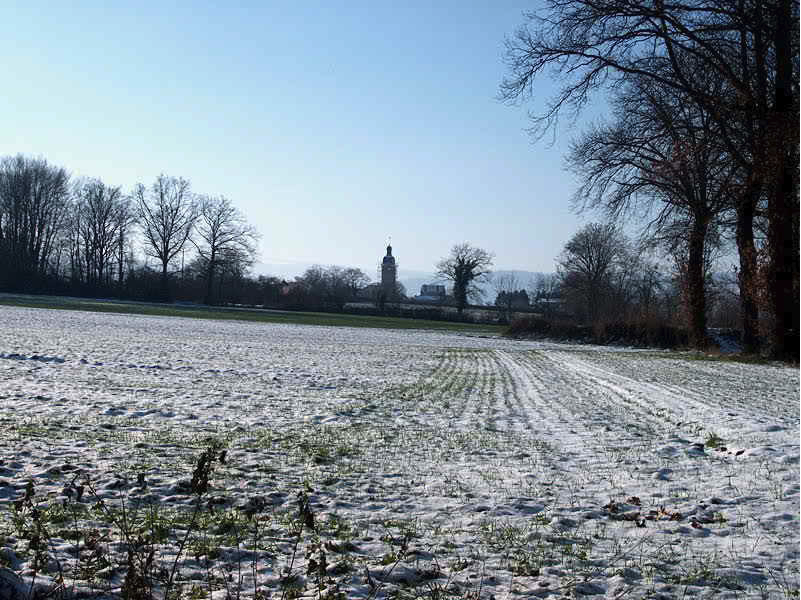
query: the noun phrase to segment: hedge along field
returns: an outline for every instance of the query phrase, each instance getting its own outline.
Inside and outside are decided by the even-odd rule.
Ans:
[[[338,313],[291,311],[268,309],[223,307],[124,301],[68,297],[10,294],[0,294],[0,305],[25,307],[141,315],[240,321],[262,323],[309,325],[403,329],[427,329],[479,334],[499,334],[504,330],[504,326],[408,318]]]
[[[792,598],[798,596],[799,431],[798,370],[775,366],[688,360],[683,354],[629,351],[483,338],[446,332],[270,324],[0,307],[0,548],[0,594],[28,597],[223,598],[487,598],[587,596],[617,598]]]

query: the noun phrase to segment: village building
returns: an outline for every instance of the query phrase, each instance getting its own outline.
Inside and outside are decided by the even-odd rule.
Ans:
[[[445,286],[441,284],[422,284],[419,295],[414,297],[414,300],[419,302],[440,303],[445,302],[447,294]]]

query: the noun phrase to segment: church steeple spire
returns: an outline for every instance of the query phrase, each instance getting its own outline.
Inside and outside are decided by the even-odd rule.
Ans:
[[[397,266],[395,258],[392,254],[391,237],[388,237],[387,241],[386,254],[383,258],[381,265],[381,289],[385,299],[393,299],[396,295],[397,271]]]

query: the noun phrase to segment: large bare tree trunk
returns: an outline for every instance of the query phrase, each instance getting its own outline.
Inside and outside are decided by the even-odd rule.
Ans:
[[[457,314],[461,317],[463,314],[464,309],[467,303],[467,296],[466,285],[458,283],[454,283],[454,297],[456,302]]]
[[[170,296],[169,283],[168,265],[167,261],[162,263],[161,282],[161,302],[170,302],[171,298]]]
[[[687,274],[687,293],[689,337],[691,346],[697,349],[703,349],[707,346],[706,323],[706,300],[704,284],[704,251],[708,225],[702,220],[696,218],[691,227],[689,239]]]
[[[757,280],[757,265],[753,226],[754,219],[756,190],[751,189],[740,202],[737,208],[736,241],[739,255],[739,282],[741,317],[743,330],[742,341],[743,352],[750,353],[755,353],[759,351],[758,325]]]
[[[772,191],[768,206],[769,222],[768,228],[770,260],[768,271],[768,285],[773,319],[770,338],[770,353],[773,358],[785,360],[797,360],[799,355],[799,291],[798,240],[794,225],[798,218],[798,206],[793,197],[795,187],[790,166],[785,164],[782,169],[776,189]]]
[[[214,248],[212,248],[207,269],[207,289],[206,293],[205,304],[210,305],[214,304],[214,278],[216,266],[216,253]]]
[[[772,357],[787,360],[798,360],[799,344],[799,261],[797,231],[799,212],[796,181],[798,168],[796,154],[793,150],[792,130],[797,130],[797,114],[793,115],[791,34],[791,0],[780,0],[777,5],[775,32],[776,67],[775,100],[771,128],[776,158],[774,179],[769,192],[768,213],[768,231],[770,259],[768,273],[768,286],[773,316],[770,351]]]

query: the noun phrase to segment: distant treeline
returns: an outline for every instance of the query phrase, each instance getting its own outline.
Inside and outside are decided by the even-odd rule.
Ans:
[[[450,255],[437,263],[437,278],[451,283],[452,294],[442,298],[440,306],[423,307],[410,304],[402,285],[389,292],[356,267],[313,266],[290,282],[276,277],[250,275],[259,235],[227,198],[192,192],[188,180],[160,174],[149,187],[139,183],[130,192],[91,178],[72,179],[63,167],[51,165],[44,159],[20,155],[0,159],[0,291],[115,298],[148,301],[183,301],[219,305],[243,305],[299,310],[395,314],[412,318],[513,322],[533,310],[549,324],[530,319],[514,326],[514,332],[540,335],[571,331],[573,326],[592,331],[595,341],[625,338],[662,345],[685,344],[698,348],[706,347],[708,326],[741,329],[745,350],[753,350],[777,333],[768,277],[755,278],[755,340],[750,340],[742,308],[744,289],[742,271],[723,278],[714,274],[715,253],[726,249],[723,236],[705,240],[700,283],[691,264],[684,221],[661,237],[632,242],[613,224],[591,223],[570,237],[556,261],[556,273],[525,282],[508,273],[492,280],[496,293],[493,309],[480,314],[467,303],[479,297],[476,282],[490,280],[492,253],[466,243],[454,245]],[[668,246],[667,259],[654,260],[652,249]],[[771,347],[782,347],[775,338]],[[781,336],[798,334],[792,329]]]
[[[220,305],[244,305],[295,310],[344,311],[349,303],[359,303],[352,311],[401,314],[412,317],[471,320],[439,308],[403,312],[398,303],[406,300],[405,288],[398,283],[394,291],[383,289],[358,268],[315,265],[291,281],[269,276],[254,276],[249,273],[255,258],[258,232],[226,197],[193,192],[188,180],[161,174],[148,186],[140,183],[129,191],[94,178],[72,178],[64,167],[53,165],[44,159],[19,155],[0,158],[0,291],[114,298],[147,301],[181,301]]]
[[[363,295],[371,280],[359,269],[335,267],[313,267],[291,282],[268,276],[252,277],[249,272],[255,258],[258,233],[226,197],[193,193],[188,180],[160,174],[150,186],[139,184],[127,191],[94,178],[72,179],[65,168],[50,164],[44,159],[19,155],[0,159],[0,291],[117,298],[148,301],[187,301],[211,304],[244,304],[310,310],[341,310],[346,303]]]
[[[187,297],[213,302],[229,282],[242,279],[253,260],[258,235],[226,198],[191,193],[189,181],[160,174],[148,188],[141,183],[128,192],[97,179],[72,179],[64,167],[51,165],[44,159],[19,155],[0,159],[0,290],[9,291],[121,297],[144,300],[164,300]]]

